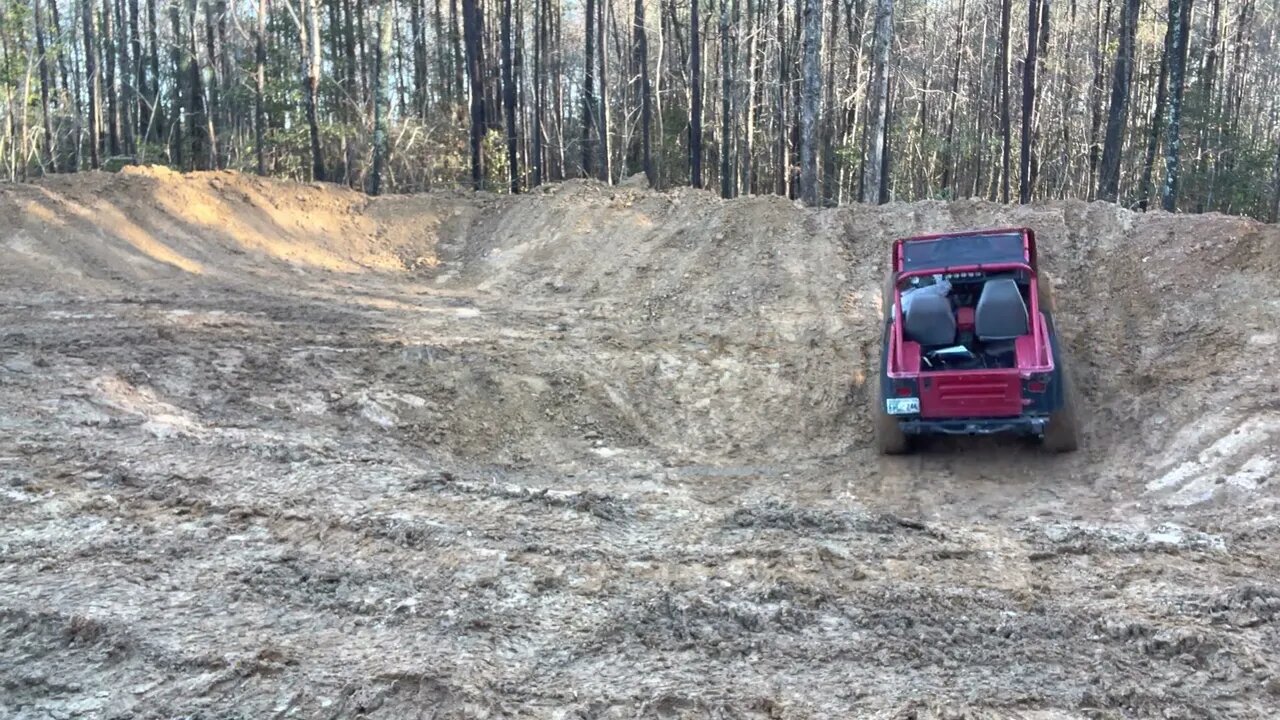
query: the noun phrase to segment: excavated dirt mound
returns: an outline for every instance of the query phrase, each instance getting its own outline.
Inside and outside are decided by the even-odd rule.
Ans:
[[[132,169],[0,189],[0,671],[0,714],[9,717],[1115,717],[1262,717],[1280,703],[1280,528],[1275,477],[1279,460],[1280,230],[1236,217],[1129,213],[1107,204],[1070,202],[1009,207],[971,200],[808,211],[776,197],[722,201],[703,191],[653,192],[574,182],[515,197],[462,193],[373,199],[326,185],[298,185],[231,174]],[[912,233],[1022,224],[1037,230],[1086,411],[1084,450],[1058,458],[1011,439],[935,441],[914,457],[880,459],[869,447],[868,393],[879,343],[879,288],[890,239]]]

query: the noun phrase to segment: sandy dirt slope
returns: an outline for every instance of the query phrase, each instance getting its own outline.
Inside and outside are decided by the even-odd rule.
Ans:
[[[185,176],[145,169],[0,188],[0,717],[26,718],[503,717],[1258,718],[1280,707],[1280,526],[1276,477],[1280,454],[1280,230],[1224,216],[1135,215],[1104,204],[1060,203],[1008,208],[977,201],[804,210],[776,197],[722,201],[699,191],[657,193],[574,182],[518,197],[458,194],[381,198],[222,173]],[[901,234],[1009,224],[1037,229],[1087,409],[1085,450],[1057,458],[1013,440],[941,441],[908,458],[879,458],[869,449],[868,378],[873,380],[886,243]]]

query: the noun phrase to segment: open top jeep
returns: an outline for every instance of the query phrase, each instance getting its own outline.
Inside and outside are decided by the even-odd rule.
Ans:
[[[895,454],[910,451],[914,436],[943,434],[970,435],[1009,433],[1039,438],[1045,448],[1060,452],[1076,450],[1079,442],[1074,391],[1065,367],[1064,352],[1053,319],[1053,304],[1048,279],[1038,272],[1034,231],[1023,227],[903,238],[893,243],[891,269],[883,287],[884,319],[880,389],[873,409],[877,443],[881,453]]]

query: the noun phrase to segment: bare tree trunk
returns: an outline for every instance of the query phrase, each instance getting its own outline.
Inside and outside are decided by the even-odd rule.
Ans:
[[[512,23],[512,0],[503,0],[501,23],[502,67],[501,66],[505,132],[508,166],[508,182],[510,192],[514,194],[520,192],[520,168],[518,154],[518,130],[516,124],[516,91],[513,70]]]
[[[255,143],[257,170],[258,175],[266,175],[265,144],[265,130],[266,120],[264,104],[266,52],[266,34],[270,0],[258,0],[255,37]]]
[[[215,36],[216,24],[211,0],[205,0],[204,9],[206,22],[205,33],[206,54],[208,59],[209,78],[206,84],[208,99],[206,110],[206,125],[210,142],[211,167],[216,169],[222,166],[220,153],[218,149],[222,131],[220,114],[221,110],[221,99],[219,89],[219,64]]]
[[[1173,40],[1169,62],[1170,98],[1165,163],[1165,180],[1162,186],[1161,203],[1165,210],[1171,212],[1176,210],[1179,178],[1181,113],[1185,82],[1185,67],[1187,58],[1192,0],[1169,0],[1170,23],[1173,28]]]
[[[152,118],[148,121],[145,139],[149,142],[157,140],[158,128],[168,126],[162,110],[160,64],[159,62],[158,23],[156,4],[158,0],[146,0],[146,8],[148,29],[149,61],[151,72],[151,83],[148,88],[151,92],[149,97]]]
[[[719,18],[721,89],[720,173],[720,181],[721,197],[732,198],[734,186],[732,155],[732,76],[731,55],[729,51],[730,39],[729,0],[720,0]]]
[[[1110,101],[1097,195],[1099,199],[1111,202],[1117,201],[1124,136],[1127,121],[1131,79],[1134,56],[1134,46],[1141,0],[1125,0],[1122,11],[1119,44],[1116,55]]]
[[[544,137],[543,116],[545,111],[546,91],[545,66],[546,62],[548,13],[549,0],[535,0],[535,11],[536,19],[534,57],[534,106],[532,118],[531,184],[534,188],[543,184],[544,172]]]
[[[592,128],[596,116],[594,75],[595,59],[595,21],[596,15],[595,0],[586,0],[586,9],[584,14],[585,24],[584,82],[582,92],[582,175],[589,178],[593,176],[594,161],[595,155],[593,143]]]
[[[462,0],[462,6],[466,64],[469,88],[470,128],[469,134],[471,161],[471,177],[473,188],[480,191],[484,185],[484,163],[482,142],[485,129],[484,90],[481,68],[481,37],[482,31],[477,0]]]
[[[702,74],[700,17],[699,0],[691,0],[690,50],[691,94],[689,142],[690,168],[690,183],[692,187],[702,188]]]
[[[1139,208],[1144,211],[1148,209],[1151,194],[1155,159],[1159,146],[1167,96],[1168,59],[1173,41],[1172,34],[1174,26],[1170,22],[1166,27],[1163,50],[1157,85],[1155,105],[1150,119],[1147,143],[1139,189]]]
[[[607,0],[596,0],[598,41],[597,47],[599,66],[599,147],[601,159],[599,168],[601,181],[612,184],[612,176],[610,132],[610,115],[609,106],[606,20]]]
[[[173,164],[180,168],[184,168],[184,159],[187,151],[186,146],[184,88],[186,84],[186,70],[183,58],[181,20],[181,12],[178,0],[170,0],[169,13],[173,40],[170,45],[170,57],[173,67],[173,77],[171,93],[170,143]]]
[[[637,65],[641,84],[640,90],[642,139],[642,158],[643,170],[650,186],[657,187],[657,179],[652,157],[651,138],[651,93],[648,63],[647,33],[645,26],[645,15],[644,0],[635,0],[634,7],[635,64]]]
[[[1000,50],[997,69],[998,80],[1000,89],[1000,120],[1002,140],[1001,161],[1000,201],[1007,204],[1010,200],[1011,170],[1011,131],[1009,73],[1009,61],[1011,18],[1011,0],[1001,0],[1001,21]]]
[[[1089,137],[1089,167],[1088,188],[1094,188],[1099,166],[1102,147],[1098,140],[1102,125],[1102,105],[1104,78],[1104,64],[1103,47],[1108,40],[1112,6],[1111,0],[1107,0],[1105,14],[1102,9],[1102,0],[1098,0],[1098,5],[1095,11],[1096,19],[1093,54],[1094,74],[1091,89],[1091,117]]]
[[[788,92],[790,63],[787,51],[785,5],[783,0],[777,0],[776,25],[778,52],[778,87],[776,108],[777,116],[777,172],[776,193],[784,197],[789,196],[790,162],[788,138],[789,132]]]
[[[129,0],[130,52],[134,82],[132,107],[133,123],[130,131],[133,137],[132,144],[132,152],[138,155],[138,145],[145,140],[146,129],[149,123],[147,110],[148,84],[141,31],[140,18],[140,11],[138,0]]]
[[[874,67],[872,85],[869,96],[868,129],[868,153],[865,159],[861,201],[865,203],[879,203],[887,190],[887,180],[885,174],[888,138],[889,102],[889,59],[892,40],[893,0],[877,0],[876,16],[874,30]]]
[[[101,135],[100,126],[101,111],[100,106],[100,89],[96,61],[97,50],[94,36],[92,0],[82,0],[81,5],[82,13],[86,84],[88,90],[91,168],[97,170],[101,167],[100,154]]]
[[[303,0],[306,28],[303,32],[307,40],[303,43],[304,83],[304,90],[306,98],[306,113],[309,130],[312,159],[313,180],[322,182],[328,180],[325,166],[318,119],[318,92],[320,81],[321,65],[320,27],[317,0]]]
[[[1031,198],[1031,144],[1035,111],[1037,56],[1039,29],[1040,9],[1038,0],[1028,0],[1027,50],[1023,70],[1023,86],[1020,159],[1020,203],[1029,203]]]
[[[41,145],[40,159],[42,167],[49,171],[56,172],[57,166],[54,156],[54,142],[49,105],[50,83],[43,19],[43,11],[40,0],[33,0],[33,11],[35,23],[36,47],[40,80],[40,97],[43,127],[43,139]]]
[[[822,84],[821,63],[822,21],[822,0],[804,0],[803,23],[802,76],[803,82],[800,129],[800,156],[801,163],[800,186],[801,199],[806,205],[814,206],[818,205],[817,164],[817,126]]]
[[[117,39],[110,0],[103,0],[100,20],[102,33],[99,39],[103,62],[105,95],[106,100],[107,140],[108,155],[115,157],[121,154],[119,125],[119,116],[117,99],[120,94],[117,82],[116,69],[117,55],[115,49]]]
[[[389,88],[386,87],[387,59],[391,52],[392,25],[392,11],[389,7],[391,0],[379,0],[377,15],[377,40],[373,65],[372,96],[374,119],[374,154],[368,193],[374,196],[379,195],[382,187],[382,177],[388,156],[387,107],[389,103]]]
[[[953,147],[962,53],[967,18],[965,0],[960,0],[959,11],[960,18],[956,32],[953,49],[953,62],[947,118],[943,145],[944,149],[941,188],[952,197],[956,195],[951,187],[954,174],[954,156]]]

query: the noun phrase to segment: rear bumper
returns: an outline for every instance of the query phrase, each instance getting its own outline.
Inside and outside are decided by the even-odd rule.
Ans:
[[[1048,423],[1048,417],[1030,416],[1013,418],[988,418],[931,420],[921,419],[908,419],[900,421],[901,430],[908,435],[986,435],[1004,433],[1035,436],[1042,435]]]

